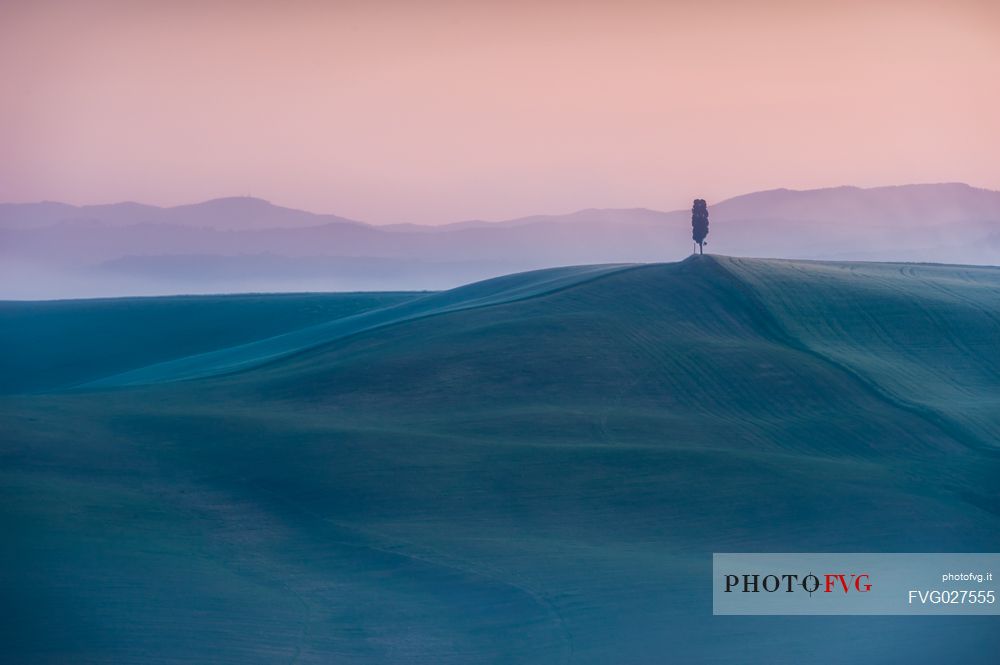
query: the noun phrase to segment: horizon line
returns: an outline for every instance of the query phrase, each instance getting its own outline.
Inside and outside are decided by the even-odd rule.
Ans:
[[[621,207],[602,207],[590,206],[562,212],[536,213],[499,219],[470,218],[432,224],[425,223],[393,221],[381,223],[366,221],[344,216],[333,212],[319,212],[276,203],[269,199],[247,194],[215,197],[194,202],[171,205],[161,205],[128,199],[114,202],[80,204],[48,199],[32,201],[2,201],[0,206],[60,205],[77,209],[131,205],[164,210],[198,206],[221,201],[242,200],[261,202],[271,207],[309,214],[318,217],[336,217],[341,220],[373,227],[400,226],[410,226],[434,228],[462,224],[476,223],[493,224],[539,217],[559,217],[594,211],[640,210],[666,214],[684,212],[687,208],[660,209],[643,206]],[[743,197],[776,192],[806,193],[848,189],[866,191],[911,187],[959,186],[974,190],[1000,194],[1000,189],[980,187],[961,181],[937,181],[933,182],[915,182],[865,187],[847,184],[801,189],[778,187],[746,192],[726,197],[708,206],[720,205]]]

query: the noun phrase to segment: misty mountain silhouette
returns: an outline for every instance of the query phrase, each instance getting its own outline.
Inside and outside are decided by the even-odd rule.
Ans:
[[[331,215],[320,215],[279,207],[258,199],[239,197],[161,209],[134,203],[77,207],[54,203],[0,205],[0,255],[6,264],[3,297],[56,297],[271,290],[442,289],[472,280],[546,266],[610,262],[645,262],[684,257],[689,251],[689,210],[663,212],[645,209],[588,209],[565,215],[539,215],[498,222],[472,221],[435,226],[404,224],[373,226]],[[920,261],[991,264],[1000,262],[1000,193],[959,184],[933,184],[865,189],[846,187],[801,191],[779,189],[740,196],[710,205],[713,228],[709,248],[712,252],[767,257]]]

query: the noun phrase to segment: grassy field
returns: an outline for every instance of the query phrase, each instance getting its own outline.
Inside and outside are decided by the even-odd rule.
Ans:
[[[0,301],[0,394],[51,390],[73,385],[142,366],[255,341],[333,319],[410,300],[417,294],[387,293],[352,293],[335,295],[303,294],[156,297],[26,302]]]
[[[718,551],[1000,551],[1000,268],[768,261],[705,256],[671,264],[563,268],[510,276],[440,293],[167,298],[0,305],[4,397],[0,397],[0,580],[6,617],[0,624],[0,660],[18,663],[789,663],[995,663],[1000,646],[996,617],[712,617],[710,553]]]

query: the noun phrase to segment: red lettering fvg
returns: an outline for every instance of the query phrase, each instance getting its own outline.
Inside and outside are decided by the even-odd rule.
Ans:
[[[852,590],[863,593],[870,591],[872,586],[870,582],[870,578],[867,573],[861,574],[850,574],[840,573],[838,574],[828,574],[824,575],[825,583],[824,593],[831,593],[842,589],[845,594]]]

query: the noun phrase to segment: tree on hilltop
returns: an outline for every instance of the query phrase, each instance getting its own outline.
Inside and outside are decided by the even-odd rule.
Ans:
[[[709,232],[709,216],[705,199],[695,199],[693,203],[692,214],[692,237],[694,242],[698,244],[700,253],[703,254],[703,247],[705,243],[705,239]]]

